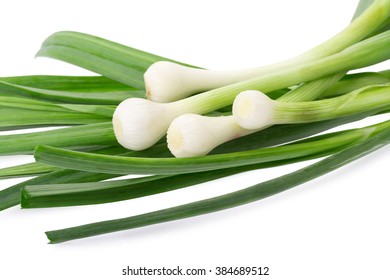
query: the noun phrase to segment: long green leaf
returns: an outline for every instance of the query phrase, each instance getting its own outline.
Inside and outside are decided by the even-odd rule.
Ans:
[[[46,235],[52,244],[109,233],[141,227],[206,214],[231,208],[256,201],[276,194],[282,192],[326,174],[347,164],[377,150],[390,143],[390,129],[388,128],[375,135],[371,135],[364,141],[348,148],[307,167],[303,168],[291,173],[250,187],[245,189],[220,196],[191,203],[126,218],[105,221],[79,226],[46,232]]]
[[[357,142],[364,140],[367,134],[371,132],[372,128],[358,130],[357,129],[342,133],[341,132],[331,134],[332,140],[330,141],[328,136],[319,136],[289,144],[280,146],[233,153],[189,158],[140,158],[100,155],[39,145],[35,150],[34,155],[36,160],[42,163],[59,167],[92,172],[97,172],[117,174],[154,174],[158,175],[187,173],[221,169],[269,162],[279,160],[286,160],[299,157],[303,157],[327,152],[338,148],[342,148],[356,141]],[[389,121],[386,125],[390,125]]]
[[[329,98],[339,96],[349,92],[351,92],[360,88],[378,84],[382,84],[389,83],[390,79],[381,73],[367,72],[365,73],[359,73],[346,75],[339,81],[333,85],[328,88],[321,96],[321,98]]]
[[[90,182],[95,182],[107,179],[118,177],[118,175],[98,173],[92,173],[61,169],[37,177],[15,185],[0,191],[0,211],[16,205],[20,203],[20,196],[21,188],[28,185],[29,186],[41,184],[71,183]],[[123,147],[111,147],[97,151],[97,153],[120,154],[124,156],[139,156],[139,155],[156,157],[163,156],[167,156],[170,152],[166,149],[166,145],[160,144],[141,152],[131,151],[124,152]]]
[[[0,108],[26,109],[31,110],[42,112],[59,112],[72,113],[76,112],[80,113],[84,113],[111,118],[115,110],[114,106],[103,105],[67,104],[52,103],[50,102],[19,97],[0,96]]]
[[[234,152],[265,147],[277,145],[306,137],[346,123],[366,117],[368,114],[364,115],[358,115],[345,118],[321,122],[313,124],[283,125],[275,126],[252,135],[234,140],[218,147],[213,153],[223,153]],[[16,205],[20,200],[20,190],[22,186],[37,184],[46,184],[65,183],[63,182],[49,181],[37,181],[32,183],[28,181],[24,184],[9,188],[0,193],[0,209],[4,209]],[[137,152],[131,151],[126,154],[122,156],[155,157],[165,157],[171,154],[163,143],[143,151]],[[98,181],[93,178],[94,174],[95,173],[88,173],[85,178],[85,182],[91,182]],[[81,176],[81,173],[87,173],[82,171],[71,171],[71,174],[76,173],[80,173],[78,176]],[[11,197],[14,204],[7,202],[7,197]],[[93,176],[91,180],[88,179],[90,175]],[[74,183],[78,181],[69,181],[69,183]],[[371,112],[372,115],[377,112]],[[117,175],[108,175],[112,177]],[[220,171],[212,171],[216,173]],[[302,160],[305,158],[298,158]]]
[[[0,169],[0,179],[14,178],[18,178],[26,176],[33,176],[51,172],[60,169],[55,167],[35,162],[31,162],[33,163],[22,164],[20,165],[3,168]]]
[[[61,60],[87,69],[127,85],[140,89],[144,89],[143,75],[146,70],[152,63],[163,60],[168,61],[172,60],[135,49],[110,41],[97,37],[82,33],[66,31],[62,31],[53,34],[44,41],[37,55],[49,57]]]
[[[281,125],[275,126],[251,135],[241,138],[236,139],[218,147],[212,153],[227,153],[272,146],[306,137],[349,122],[361,119],[377,112],[371,112],[363,114],[311,124]],[[35,184],[62,183],[66,183],[61,181],[53,181],[49,175],[48,180],[28,182],[7,189],[0,192],[0,209],[5,209],[19,203],[20,199],[20,190],[22,186]],[[136,152],[129,152],[126,156],[153,157],[165,157],[171,154],[163,143],[144,151]],[[18,141],[24,142],[32,137],[28,134],[23,137],[12,138],[5,141],[0,138],[1,147],[8,147],[9,143],[18,143]],[[83,182],[93,182],[98,180],[94,178],[95,173],[87,173]],[[112,132],[108,123],[106,128],[96,133],[107,136]],[[69,174],[80,173],[76,176],[83,176],[80,174],[88,172],[76,171],[72,171],[68,170]],[[68,135],[71,139],[78,139],[78,134],[72,136],[72,128]],[[88,131],[89,126],[85,126],[81,133]],[[71,183],[79,182],[77,180],[73,181],[65,181]],[[55,134],[48,132],[50,136],[55,136]],[[46,138],[46,132],[41,137]],[[117,175],[109,175],[108,178],[110,178]],[[33,148],[34,144],[27,147]],[[114,139],[113,133],[111,138]],[[41,141],[37,138],[37,142]],[[12,146],[13,150],[16,147]],[[26,147],[21,148],[26,150]]]
[[[22,97],[0,96],[0,108],[26,109],[31,110],[42,112],[60,112],[71,113],[75,112],[92,114],[94,115],[107,117],[111,118],[113,114],[115,109],[113,106],[101,105],[95,105],[87,104],[89,105],[79,104],[61,104],[38,100],[34,100]]]
[[[57,170],[37,177],[15,185],[0,191],[0,211],[4,210],[17,205],[20,203],[20,192],[22,187],[27,185],[42,184],[69,183],[91,182],[103,180],[113,178],[118,176],[115,175],[80,172],[69,170]]]
[[[11,130],[23,128],[38,127],[50,126],[67,125],[75,125],[92,124],[106,122],[110,121],[110,118],[96,115],[82,113],[72,112],[67,113],[65,112],[50,112],[30,110],[17,109],[1,108],[0,106],[0,130]]]
[[[11,135],[0,135],[0,155],[11,154],[31,154],[37,145],[45,143],[47,145],[77,149],[89,147],[99,147],[119,145],[114,135],[111,122],[102,122],[102,123],[83,125],[72,127],[63,128],[46,131]]]
[[[288,160],[281,160],[259,164],[243,166],[232,168],[193,173],[174,175],[158,175],[139,178],[101,182],[71,183],[55,184],[51,182],[48,184],[27,185],[21,188],[21,208],[28,208],[57,207],[64,206],[87,205],[120,201],[174,190],[206,182],[247,171],[278,166],[320,157],[325,156],[325,154],[316,154],[312,156],[296,158]]]
[[[139,178],[104,182],[38,185],[28,185],[22,188],[21,194],[21,206],[25,208],[52,207],[82,205],[104,203],[136,198],[138,197],[160,193],[190,186],[247,171],[287,164],[315,158],[319,158],[331,153],[339,151],[341,147],[335,146],[331,151],[300,157],[284,160],[279,160],[263,163],[209,171],[185,174],[173,175],[161,175]],[[364,141],[368,135],[372,136],[390,127],[390,121],[361,129],[358,129],[366,136],[360,141]],[[340,133],[345,134],[351,133],[348,131],[344,131],[336,134],[329,134],[314,138],[326,139],[329,142],[337,142],[337,138]],[[311,138],[303,142],[308,143],[317,144]],[[351,141],[350,146],[356,143]]]
[[[145,90],[140,90],[117,82],[102,76],[39,76],[30,76],[8,77],[0,78],[0,95],[7,96],[21,96],[35,99],[46,100],[64,103],[89,104],[99,104],[116,105],[127,98],[136,97],[145,97]]]
[[[107,122],[111,119],[115,109],[111,106],[95,105],[69,104],[56,104],[44,101],[41,101],[18,97],[0,96],[0,127],[8,129],[32,126],[59,125],[84,124],[102,122]]]
[[[49,102],[34,100],[22,97],[21,97],[0,96],[0,108],[8,108],[25,109],[41,111],[67,112],[71,112],[71,110],[70,110]]]
[[[356,114],[347,117],[334,119],[313,123],[282,125],[276,125],[261,131],[227,142],[213,150],[210,154],[216,154],[236,152],[256,149],[278,145],[288,142],[295,141],[327,130],[344,124],[360,120],[372,115],[379,113],[384,113],[388,111],[381,112],[381,110],[373,110],[373,111]]]
[[[26,76],[21,76],[1,77],[0,81],[9,84],[18,86],[51,90],[71,92],[85,92],[85,93],[98,91],[103,90],[107,91],[128,90],[132,90],[136,88],[125,85],[116,81],[110,79],[103,76],[72,76],[50,75],[30,75]]]
[[[59,168],[42,164],[37,162],[28,163],[4,168],[0,168],[0,179],[3,179],[17,177],[32,176],[39,175],[47,173],[54,171],[59,170]],[[121,154],[128,153],[128,151],[120,146],[115,146],[111,147],[95,150],[97,149],[92,149],[93,153],[106,154]]]

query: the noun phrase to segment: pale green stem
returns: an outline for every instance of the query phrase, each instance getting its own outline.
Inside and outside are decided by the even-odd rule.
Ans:
[[[242,91],[253,89],[267,93],[281,88],[285,88],[299,83],[306,82],[339,72],[368,66],[385,60],[390,58],[390,52],[387,50],[390,45],[390,32],[388,31],[360,42],[338,53],[322,59],[312,62],[306,63],[279,71],[263,76],[216,89],[200,94],[178,101],[169,104],[182,108],[181,112],[202,114],[210,112],[229,105],[233,103],[235,97]]]
[[[182,99],[195,93],[203,92],[213,89],[276,72],[281,70],[317,60],[339,52],[364,39],[375,31],[389,17],[390,11],[390,0],[377,0],[364,11],[360,8],[356,15],[360,14],[346,28],[330,39],[306,52],[291,59],[277,63],[265,66],[248,69],[243,69],[231,71],[215,71],[185,67],[166,62],[158,62],[150,67],[144,76],[148,99],[160,103],[164,103]]]
[[[390,85],[384,85],[382,86],[374,86],[352,92],[346,95],[330,99],[308,102],[280,102],[276,101],[275,104],[273,116],[274,124],[301,123],[313,122],[337,118],[352,114],[364,112],[378,108],[385,107],[390,105]]]

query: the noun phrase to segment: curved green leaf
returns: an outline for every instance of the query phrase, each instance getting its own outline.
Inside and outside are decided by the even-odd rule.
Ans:
[[[367,139],[360,143],[343,150],[316,163],[286,175],[234,192],[220,196],[174,207],[125,218],[94,223],[68,228],[45,232],[51,244],[64,242],[76,239],[83,238],[146,226],[206,214],[231,208],[256,201],[276,194],[287,190],[326,174],[347,164],[377,150],[390,143],[390,129],[388,128],[375,135],[370,135]]]

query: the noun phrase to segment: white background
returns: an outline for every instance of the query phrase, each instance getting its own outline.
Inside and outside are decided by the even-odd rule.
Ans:
[[[152,268],[167,267],[200,268],[213,269],[217,266],[269,266],[271,276],[265,277],[246,276],[242,279],[390,279],[390,232],[388,221],[390,212],[388,174],[390,147],[380,151],[324,177],[262,201],[227,211],[180,221],[55,245],[48,245],[43,231],[128,216],[213,196],[248,186],[297,168],[303,164],[275,169],[251,172],[190,188],[135,200],[103,205],[67,208],[24,210],[17,207],[0,212],[0,279],[146,279],[150,278],[121,276],[121,268],[145,266]],[[295,55],[325,40],[347,25],[357,4],[357,0],[333,0],[311,1],[307,0],[241,1],[149,1],[42,1],[3,1],[1,17],[0,76],[35,74],[56,74],[81,75],[89,72],[60,62],[43,58],[33,59],[42,41],[52,33],[61,30],[71,30],[89,33],[184,62],[214,69],[235,69],[256,66],[273,62]],[[33,159],[26,156],[0,158],[0,166],[9,166]],[[18,180],[2,180],[0,189],[15,184]],[[353,125],[358,126],[385,119],[383,116]],[[189,277],[193,279],[220,279],[210,273],[207,277]],[[386,69],[386,63],[370,69]]]

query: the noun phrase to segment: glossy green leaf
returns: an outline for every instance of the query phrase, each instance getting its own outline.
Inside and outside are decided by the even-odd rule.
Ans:
[[[60,169],[20,183],[0,191],[0,211],[19,204],[20,202],[20,195],[22,187],[42,184],[55,184],[89,182],[95,182],[107,179],[118,177],[118,175],[99,173],[92,173]],[[128,151],[121,147],[111,147],[102,149],[94,152],[105,154],[120,154],[124,156],[143,156],[164,157],[169,155],[169,152],[164,144],[159,144],[151,148],[140,152],[134,151]]]
[[[194,185],[229,176],[247,171],[278,166],[320,157],[326,154],[317,154],[307,157],[300,157],[288,160],[281,160],[259,164],[242,166],[233,168],[215,170],[202,172],[173,175],[158,175],[122,180],[106,181],[102,182],[70,183],[58,184],[52,183],[45,185],[27,185],[21,189],[21,204],[22,208],[32,208],[53,207],[83,205],[97,204],[120,201],[174,190]]]
[[[85,124],[110,121],[114,111],[114,107],[110,106],[96,105],[72,104],[55,104],[50,102],[42,101],[19,97],[0,96],[0,128],[9,130],[15,128],[54,125],[62,125]]]
[[[78,149],[89,147],[99,147],[119,145],[114,135],[111,122],[102,122],[102,123],[83,125],[38,132],[9,135],[0,135],[0,154],[4,155],[7,154],[31,154],[37,145],[45,143],[48,145]]]
[[[286,175],[234,192],[220,196],[174,207],[125,218],[110,220],[57,230],[49,231],[46,234],[51,243],[59,243],[81,238],[83,238],[146,226],[210,213],[227,209],[256,201],[276,194],[282,192],[326,174],[347,164],[379,149],[390,143],[390,129],[388,128],[375,135],[370,135],[362,142],[347,148],[314,164],[308,166]]]
[[[16,177],[17,178],[27,176],[33,176],[51,172],[60,169],[55,167],[35,162],[24,164],[23,164],[15,166],[12,166],[0,169],[0,179],[14,178]]]
[[[47,112],[36,111],[17,109],[6,109],[0,108],[0,130],[11,130],[25,128],[38,127],[66,125],[72,125],[93,124],[97,123],[106,122],[110,120],[110,119],[106,117],[98,116],[87,114],[78,113]],[[1,135],[0,139],[2,139]]]
[[[127,85],[140,89],[144,89],[143,74],[152,63],[163,60],[169,61],[173,60],[142,51],[91,35],[75,32],[63,31],[52,34],[44,41],[37,55],[58,59],[87,69]]]
[[[281,146],[265,148],[247,151],[225,154],[188,158],[140,158],[100,155],[39,145],[35,150],[34,155],[36,160],[42,163],[59,167],[91,172],[96,172],[127,175],[125,174],[156,174],[160,175],[169,174],[175,174],[197,172],[227,168],[270,162],[278,160],[286,160],[300,157],[304,157],[327,152],[338,148],[342,148],[354,142],[358,142],[362,141],[375,129],[371,127],[364,129],[357,129],[344,132],[334,133],[327,136],[319,136]],[[390,124],[388,121],[386,125]]]
[[[50,76],[21,76],[19,77],[12,77],[0,78],[0,95],[11,96],[21,96],[35,99],[53,101],[63,103],[88,104],[99,104],[116,105],[127,98],[136,97],[145,98],[145,91],[136,89],[101,76]]]

